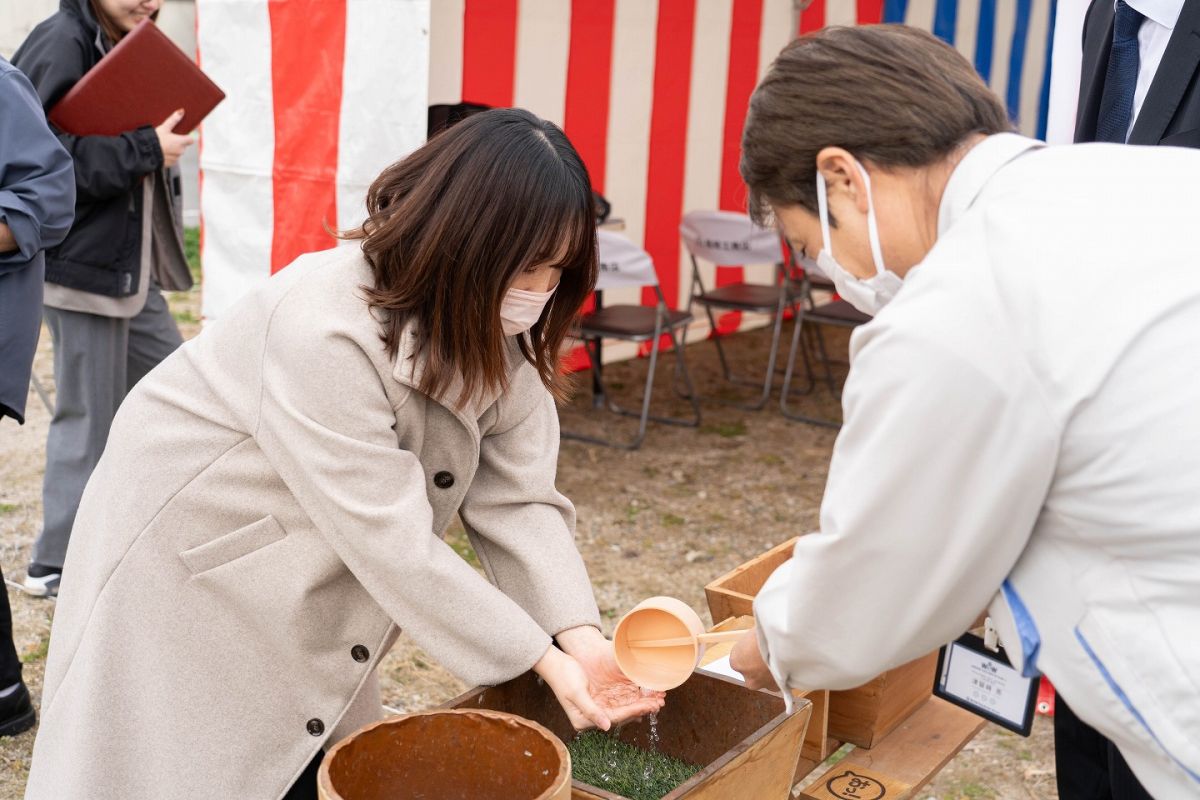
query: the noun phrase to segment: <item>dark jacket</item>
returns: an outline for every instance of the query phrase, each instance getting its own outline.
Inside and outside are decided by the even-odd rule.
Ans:
[[[1200,147],[1200,47],[1200,0],[1186,0],[1146,97],[1128,139],[1128,144]],[[1114,3],[1110,0],[1094,0],[1085,17],[1080,94],[1075,137],[1076,142],[1095,141],[1098,115],[1111,48],[1114,22]]]
[[[60,285],[117,298],[137,293],[141,260],[142,178],[163,167],[163,156],[154,127],[145,126],[118,136],[76,136],[56,130],[57,136],[74,160],[77,195],[74,225],[64,242],[46,252],[46,280]],[[48,112],[110,48],[86,0],[61,0],[60,11],[38,25],[16,52],[12,62],[28,76]]]
[[[47,126],[37,94],[23,74],[0,57],[0,221],[9,227],[18,249],[0,254],[0,418],[9,415],[23,423],[32,363],[40,329],[44,263],[43,248],[59,243],[71,228],[75,193],[71,159]]]

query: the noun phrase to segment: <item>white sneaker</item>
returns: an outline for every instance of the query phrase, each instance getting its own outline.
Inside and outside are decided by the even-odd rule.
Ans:
[[[37,564],[31,564],[23,584],[23,590],[28,594],[39,597],[47,597],[54,598],[58,594],[61,577],[61,569],[47,567]]]

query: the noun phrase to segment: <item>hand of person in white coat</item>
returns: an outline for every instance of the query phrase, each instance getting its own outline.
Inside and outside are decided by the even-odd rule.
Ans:
[[[762,655],[758,642],[757,630],[752,628],[736,642],[730,656],[730,666],[742,675],[747,686],[752,689],[778,689],[777,683]]]

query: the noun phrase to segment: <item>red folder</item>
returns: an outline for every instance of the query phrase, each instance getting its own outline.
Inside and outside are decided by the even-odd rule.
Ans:
[[[175,133],[189,134],[226,95],[151,20],[144,20],[118,42],[50,111],[49,121],[62,131],[77,135],[117,135],[146,125],[157,126],[182,107],[186,114],[175,127]]]

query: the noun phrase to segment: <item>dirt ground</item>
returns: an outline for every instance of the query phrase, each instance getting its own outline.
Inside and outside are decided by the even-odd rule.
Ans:
[[[764,411],[748,412],[710,399],[704,403],[700,430],[653,425],[642,450],[630,452],[565,441],[560,456],[559,486],[578,508],[578,544],[587,562],[608,632],[621,613],[648,595],[668,594],[682,598],[708,619],[703,587],[708,581],[797,533],[814,530],[835,432],[783,419],[774,400]],[[1033,736],[1027,740],[989,725],[919,796],[947,800],[1055,800],[1051,723],[1039,717]],[[41,484],[48,413],[31,392],[26,426],[4,423],[0,443],[0,561],[7,579],[22,580],[41,515]],[[400,711],[433,706],[467,688],[403,638],[380,667],[385,703]],[[38,702],[54,604],[10,590],[16,643],[26,665],[25,679]],[[0,799],[21,797],[35,733],[0,740]],[[711,399],[735,396],[721,383],[714,345],[706,342],[687,347],[687,359],[702,394]],[[561,415],[564,430],[613,433],[632,429],[592,409],[586,385]],[[737,335],[730,340],[732,362],[761,376],[770,342],[766,330]],[[611,365],[606,372],[616,395],[631,397],[645,379],[646,360]],[[673,358],[662,359],[656,379],[658,410],[681,415],[688,407],[669,391]],[[198,333],[198,291],[170,298],[186,338]],[[834,418],[839,408],[822,386],[801,403],[806,412]],[[53,390],[52,360],[48,335],[44,333],[34,373]],[[449,542],[470,561],[474,558],[460,529],[449,532]],[[844,357],[845,339],[831,338],[832,350]]]

